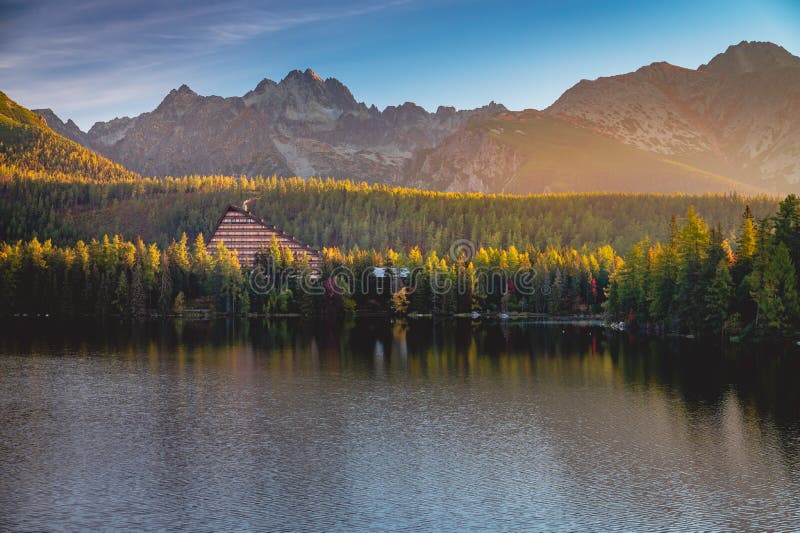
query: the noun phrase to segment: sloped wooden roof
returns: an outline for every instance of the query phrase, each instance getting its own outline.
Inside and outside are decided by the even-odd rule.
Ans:
[[[218,220],[209,240],[209,245],[216,240],[222,240],[229,249],[237,250],[240,260],[247,264],[252,263],[255,253],[254,242],[248,242],[246,246],[241,242],[247,238],[237,237],[226,239],[225,235],[220,235],[220,230],[223,222],[230,213],[241,215],[257,225],[262,230],[267,230],[268,234],[263,234],[264,239],[257,241],[264,246],[268,246],[273,235],[280,246],[290,248],[294,253],[303,252],[308,256],[312,266],[318,266],[320,259],[319,251],[301,242],[274,225],[269,224],[243,208],[230,204]],[[241,230],[251,231],[253,226],[247,226]]]

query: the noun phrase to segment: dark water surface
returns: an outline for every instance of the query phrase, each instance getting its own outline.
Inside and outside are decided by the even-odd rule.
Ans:
[[[86,327],[42,322],[5,323],[0,340],[0,530],[168,529],[217,530],[499,529],[574,530],[800,529],[800,353],[763,350],[730,353],[693,343],[611,336],[599,328],[531,325],[473,325],[468,322],[393,324],[386,321],[362,321],[356,324],[255,322]]]

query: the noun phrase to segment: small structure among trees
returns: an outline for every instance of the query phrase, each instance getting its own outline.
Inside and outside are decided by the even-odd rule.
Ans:
[[[259,251],[269,247],[274,240],[280,247],[290,250],[293,256],[298,257],[306,256],[310,269],[318,269],[320,265],[320,257],[317,251],[288,235],[274,225],[270,225],[244,209],[230,204],[217,223],[208,244],[208,248],[213,252],[219,242],[223,242],[225,247],[229,250],[237,252],[238,259],[241,265],[247,267],[252,267]]]

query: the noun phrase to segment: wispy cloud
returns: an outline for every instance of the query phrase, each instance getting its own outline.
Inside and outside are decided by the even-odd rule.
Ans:
[[[367,15],[404,4],[411,0],[390,0],[383,2],[356,0],[336,4],[322,0],[286,3],[237,0],[231,2],[201,1],[124,0],[117,2],[82,0],[71,2],[30,0],[22,2],[7,0],[0,4],[0,88],[21,99],[23,104],[33,107],[52,107],[57,113],[74,115],[85,129],[97,117],[99,108],[117,105],[119,109],[129,108],[132,103],[153,100],[154,94],[183,81],[203,58],[222,55],[255,39],[311,25]]]
[[[268,10],[258,10],[254,11],[244,10],[237,14],[238,21],[230,22],[225,22],[211,28],[211,32],[219,43],[225,44],[249,39],[254,37],[294,28],[303,25],[365,15],[399,5],[408,4],[411,0],[396,0],[385,2],[376,2],[363,6],[352,6],[346,9],[329,3],[327,7],[314,11],[300,10],[278,14]]]

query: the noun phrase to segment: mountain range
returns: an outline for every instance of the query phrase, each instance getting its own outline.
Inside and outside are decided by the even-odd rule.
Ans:
[[[347,87],[334,78],[322,79],[310,70],[291,72],[280,82],[265,79],[242,97],[200,96],[185,85],[171,91],[154,111],[95,124],[85,133],[71,120],[64,122],[49,109],[35,110],[54,131],[143,175],[223,174],[329,176],[440,190],[515,193],[584,191],[663,192],[797,192],[800,188],[800,59],[773,43],[745,42],[732,46],[695,70],[657,62],[626,74],[578,82],[545,110],[510,111],[494,102],[473,111],[440,106],[434,114],[410,102],[382,110],[357,102]]]

